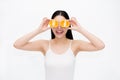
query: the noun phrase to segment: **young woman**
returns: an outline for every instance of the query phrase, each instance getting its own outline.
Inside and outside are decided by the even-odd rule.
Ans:
[[[76,19],[77,18],[72,17],[70,20],[68,14],[67,15],[66,11],[60,10],[58,10],[54,12],[51,19],[45,18],[47,17],[43,18],[43,19],[39,27],[35,30],[25,35],[17,40],[16,41],[14,44],[14,47],[19,49],[33,51],[41,51],[42,53],[45,57],[45,62],[46,76],[46,80],[73,80],[74,70],[74,68],[75,58],[78,53],[78,52],[83,51],[95,51],[103,49],[105,46],[103,42],[97,37],[86,30],[80,25]],[[43,40],[29,41],[33,38],[39,34],[43,32],[49,30],[47,29],[51,29],[51,40]],[[89,42],[81,40],[74,40],[72,34],[71,30],[74,30],[78,32],[84,36],[89,40]],[[51,27],[47,26],[50,24]]]

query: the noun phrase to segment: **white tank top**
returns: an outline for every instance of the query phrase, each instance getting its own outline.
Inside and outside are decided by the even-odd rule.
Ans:
[[[52,51],[51,49],[50,42],[49,44],[49,48],[47,52],[46,51],[45,60],[45,80],[73,80],[74,78],[74,70],[75,66],[74,68],[75,64],[75,57],[71,49],[71,42],[73,41],[71,41],[68,49],[65,53],[61,54],[57,54]]]

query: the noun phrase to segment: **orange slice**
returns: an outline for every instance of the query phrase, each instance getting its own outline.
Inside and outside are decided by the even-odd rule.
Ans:
[[[58,26],[58,22],[55,20],[50,20],[49,24],[51,28],[56,28]]]
[[[60,24],[62,26],[60,27],[66,28],[70,26],[70,22],[67,20],[62,20]]]

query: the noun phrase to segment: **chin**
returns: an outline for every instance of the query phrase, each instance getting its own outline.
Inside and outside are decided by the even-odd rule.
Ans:
[[[54,31],[55,37],[58,38],[65,38],[66,34],[67,31],[60,30],[58,31]]]
[[[58,39],[63,38],[66,36],[60,35],[56,35],[56,38],[60,38]]]

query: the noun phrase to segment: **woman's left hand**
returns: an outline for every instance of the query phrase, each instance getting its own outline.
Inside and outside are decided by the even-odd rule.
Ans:
[[[81,30],[82,27],[81,26],[78,22],[76,18],[74,17],[73,16],[70,20],[71,27],[69,29],[75,30],[76,31]]]

